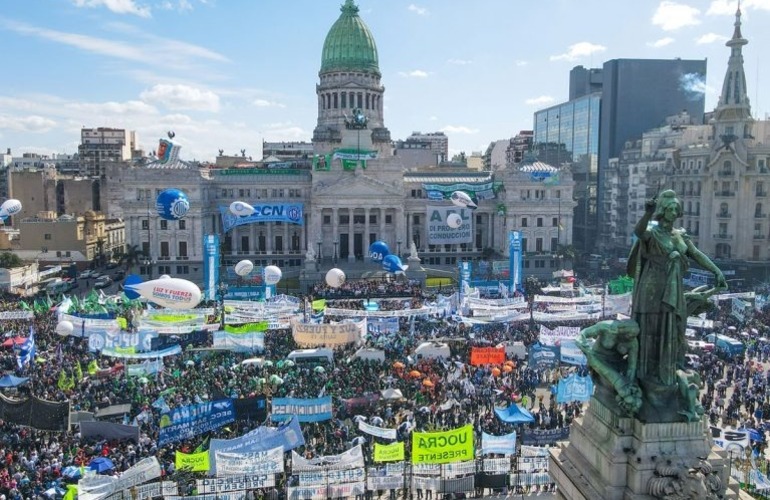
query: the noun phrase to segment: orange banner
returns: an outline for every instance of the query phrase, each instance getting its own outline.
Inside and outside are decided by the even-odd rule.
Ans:
[[[489,364],[503,364],[505,361],[505,348],[481,348],[473,347],[471,351],[470,362],[471,365],[477,366]]]

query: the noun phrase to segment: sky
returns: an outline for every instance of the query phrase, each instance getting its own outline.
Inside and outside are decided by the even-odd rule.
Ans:
[[[139,145],[149,153],[171,129],[182,146],[181,159],[213,160],[218,150],[260,158],[263,141],[310,141],[317,118],[316,86],[324,38],[339,15],[340,0],[3,0],[0,15],[4,76],[0,91],[0,149],[11,148],[15,156],[27,151],[44,154],[77,152],[81,127],[111,127],[137,130]],[[569,71],[575,66],[597,67],[614,58],[707,59],[706,111],[716,106],[730,50],[723,43],[732,35],[736,0],[357,0],[362,18],[375,37],[385,93],[384,118],[394,140],[407,138],[413,131],[447,133],[450,153],[484,151],[492,141],[511,138],[519,131],[532,128],[534,111],[568,100]],[[770,110],[770,51],[759,49],[770,45],[770,0],[742,0],[742,35],[750,41],[743,51],[749,92],[754,118],[764,118]]]

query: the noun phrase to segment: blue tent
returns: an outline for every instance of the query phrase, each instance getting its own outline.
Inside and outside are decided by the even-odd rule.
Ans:
[[[504,409],[495,408],[495,412],[499,419],[508,423],[531,423],[535,420],[532,414],[527,409],[519,407],[518,405],[514,404]]]
[[[92,460],[89,465],[89,469],[96,471],[98,473],[102,473],[114,469],[114,465],[112,461],[105,457],[97,457]]]
[[[8,374],[0,378],[0,388],[4,388],[15,387],[25,383],[28,381],[28,378],[22,377],[18,377]]]

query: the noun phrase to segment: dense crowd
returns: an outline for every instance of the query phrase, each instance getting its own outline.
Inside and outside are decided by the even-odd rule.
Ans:
[[[87,466],[94,457],[108,457],[116,467],[109,473],[118,474],[148,456],[158,456],[165,477],[175,478],[174,451],[192,451],[208,438],[235,438],[267,422],[239,420],[207,435],[161,447],[157,445],[161,410],[154,404],[161,395],[171,408],[227,397],[236,399],[256,396],[314,398],[321,394],[334,396],[334,418],[325,422],[302,424],[306,445],[295,451],[309,458],[340,453],[362,441],[370,465],[371,447],[378,439],[358,431],[356,419],[366,418],[382,427],[398,429],[399,440],[406,440],[412,431],[443,430],[473,422],[479,443],[482,432],[499,436],[522,428],[498,419],[494,409],[516,403],[531,410],[535,420],[528,428],[556,429],[568,426],[582,411],[581,403],[559,404],[547,389],[575,367],[533,369],[522,359],[515,359],[509,371],[494,373],[492,367],[469,365],[470,349],[519,340],[528,346],[537,340],[537,325],[527,323],[463,325],[443,316],[399,319],[398,335],[369,335],[366,346],[385,350],[385,362],[359,359],[355,354],[357,345],[335,351],[335,363],[320,370],[315,365],[243,364],[246,354],[207,350],[190,350],[164,359],[162,372],[152,377],[128,377],[120,360],[89,352],[87,339],[57,336],[56,310],[38,311],[32,320],[7,320],[2,323],[6,338],[35,332],[37,361],[19,370],[14,349],[0,351],[0,365],[5,372],[30,378],[28,382],[3,395],[20,399],[33,395],[49,401],[71,401],[71,411],[90,411],[116,404],[130,404],[130,412],[121,418],[140,427],[140,442],[83,439],[76,426],[59,433],[22,428],[0,421],[0,492],[6,499],[43,498],[45,491],[62,482],[65,468]],[[758,362],[770,354],[770,342],[760,342],[770,323],[770,312],[759,312],[739,326],[730,313],[729,304],[725,303],[709,313],[720,331],[731,333],[730,326],[737,325],[736,335],[749,345],[745,359],[726,359],[714,353],[701,353],[700,371],[704,384],[701,401],[713,425],[754,428],[764,437],[763,417],[770,414],[770,402],[766,395],[770,378]],[[322,285],[315,286],[312,299],[325,297],[329,308],[365,309],[369,294],[401,293],[405,299],[379,301],[381,310],[419,307],[437,297],[423,294],[415,284],[403,282],[356,282],[344,288],[342,296]],[[265,358],[282,361],[297,347],[289,330],[268,330],[265,335]],[[415,359],[414,349],[423,342],[441,339],[451,347],[451,357],[444,359]],[[19,306],[18,297],[4,296],[0,310],[16,310]],[[404,397],[396,399],[379,398],[382,389],[399,389]],[[61,388],[58,379],[62,371],[76,379],[74,386]],[[92,374],[82,369],[96,363],[100,369]],[[762,452],[765,441],[755,439],[755,446]],[[347,404],[351,401],[371,400],[371,404]],[[573,322],[571,326],[587,326],[590,322]],[[279,375],[281,383],[271,381],[271,375]],[[757,332],[741,338],[740,331]]]

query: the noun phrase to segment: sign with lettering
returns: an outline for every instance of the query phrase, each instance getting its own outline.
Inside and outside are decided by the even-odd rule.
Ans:
[[[451,206],[427,206],[427,230],[428,244],[435,245],[472,243],[473,239],[473,222],[471,209]],[[452,228],[447,223],[447,219],[448,215],[454,213],[460,216],[462,223],[459,228]]]
[[[196,480],[197,492],[205,494],[246,490],[250,490],[275,486],[275,474],[266,474],[264,475],[250,475],[209,478]]]
[[[404,442],[396,442],[388,445],[377,443],[374,444],[374,462],[392,462],[404,460],[405,453],[404,452]]]
[[[284,469],[283,457],[284,451],[282,446],[265,451],[245,453],[215,453],[216,467],[217,475],[223,476],[236,475],[261,474],[271,474],[282,473]]]
[[[235,420],[235,413],[232,399],[221,399],[215,401],[176,408],[161,416],[158,445],[163,446],[169,443],[188,439],[223,426]]]
[[[467,425],[456,429],[439,432],[413,432],[412,437],[412,463],[417,464],[440,464],[474,459],[473,426]]]
[[[254,209],[254,213],[246,216],[240,216],[233,214],[230,210],[229,206],[219,206],[219,208],[222,219],[223,233],[237,226],[259,222],[282,222],[303,225],[303,205],[299,203],[295,204],[250,204]]]
[[[321,422],[332,418],[332,399],[330,395],[325,397],[312,399],[286,398],[273,398],[272,403],[271,421],[277,421],[288,420],[295,414],[299,422]]]
[[[292,322],[293,337],[298,346],[341,346],[359,341],[366,328],[366,319],[356,323],[351,322],[334,324],[312,324],[297,322]]]
[[[505,348],[485,347],[474,347],[471,349],[470,362],[471,365],[478,366],[489,364],[501,364],[505,362]]]

